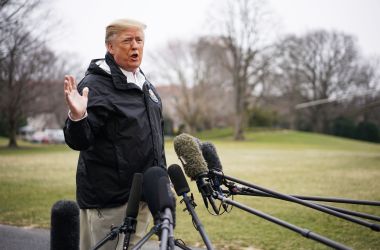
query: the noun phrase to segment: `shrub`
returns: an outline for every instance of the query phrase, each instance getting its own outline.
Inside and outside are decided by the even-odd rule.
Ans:
[[[355,136],[356,130],[356,126],[353,120],[345,117],[337,117],[333,122],[331,132],[334,135],[343,137],[354,138]]]
[[[379,127],[375,124],[371,122],[361,121],[357,126],[355,132],[355,137],[356,139],[368,141],[373,142],[380,142],[380,132]]]

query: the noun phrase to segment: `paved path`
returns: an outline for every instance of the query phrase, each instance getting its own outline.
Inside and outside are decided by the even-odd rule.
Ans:
[[[50,231],[45,229],[25,228],[4,225],[0,225],[0,249],[3,250],[50,250]],[[149,241],[140,249],[145,250],[154,250],[159,249],[158,243],[153,241]],[[175,247],[179,250],[180,248]]]
[[[5,250],[17,250],[15,249],[22,250],[32,249],[39,250],[50,250],[50,234],[48,230],[38,229],[29,229],[10,226],[0,225],[0,249]]]

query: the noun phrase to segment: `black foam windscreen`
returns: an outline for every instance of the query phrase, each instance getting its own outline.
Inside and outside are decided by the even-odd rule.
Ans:
[[[160,177],[165,176],[167,176],[167,173],[163,168],[159,167],[151,167],[145,171],[143,178],[143,193],[148,205],[150,211],[153,217],[156,217],[159,213],[159,202],[158,197],[159,199],[158,190],[158,184]]]
[[[52,207],[51,212],[51,219],[50,242],[50,250],[79,250],[79,208],[76,202],[67,200],[60,200],[55,203]]]
[[[171,191],[170,186],[169,178],[166,176],[161,176],[158,183],[158,189],[159,205],[160,211],[164,212],[165,208],[170,208],[173,212],[174,207],[173,200],[173,195]]]
[[[190,192],[190,189],[183,172],[180,166],[176,164],[172,164],[168,169],[168,173],[171,181],[173,184],[177,195],[180,196],[184,194],[185,193]]]
[[[203,142],[201,145],[202,154],[207,164],[208,169],[211,170],[222,171],[222,165],[221,163],[215,147],[211,142]]]
[[[141,173],[135,173],[133,178],[132,185],[130,191],[129,198],[126,211],[126,217],[136,218],[138,214],[139,206],[139,204],[141,197],[142,190],[143,176]]]

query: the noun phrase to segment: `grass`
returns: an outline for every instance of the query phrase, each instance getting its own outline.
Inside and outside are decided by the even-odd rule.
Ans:
[[[230,130],[214,130],[209,133],[196,135],[201,139],[211,141],[215,144],[223,165],[225,174],[284,193],[315,196],[344,197],[355,199],[380,200],[380,145],[322,135],[289,131],[255,131],[247,133],[247,140],[243,142],[235,142],[231,140],[232,134]],[[49,228],[50,222],[50,209],[54,202],[61,199],[75,199],[75,169],[78,153],[62,145],[45,146],[25,144],[21,150],[0,149],[0,223],[6,224]],[[232,209],[231,213],[216,217],[208,213],[194,183],[189,181],[190,186],[197,204],[196,211],[216,249],[329,249],[323,245],[307,239],[293,232],[236,208]],[[380,233],[326,214],[295,204],[268,198],[235,196],[234,200],[246,205],[342,243],[355,249],[380,249]],[[180,204],[178,197],[177,204],[177,222],[175,236],[184,240],[189,245],[202,245],[200,235],[193,227],[190,217],[187,212],[183,212],[184,204]],[[380,216],[380,207],[335,204],[336,206]],[[167,164],[179,163],[170,140],[166,142]],[[7,141],[0,139],[0,145],[5,145]]]

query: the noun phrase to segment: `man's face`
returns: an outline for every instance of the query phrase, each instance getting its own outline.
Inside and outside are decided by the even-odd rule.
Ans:
[[[116,35],[107,45],[107,49],[110,54],[112,54],[117,64],[122,68],[128,71],[134,72],[138,69],[141,63],[143,54],[144,40],[144,34],[142,30],[138,28],[127,28]]]

